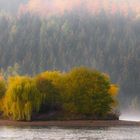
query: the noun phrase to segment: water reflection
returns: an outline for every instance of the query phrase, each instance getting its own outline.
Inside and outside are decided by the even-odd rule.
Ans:
[[[62,128],[52,127],[48,128],[42,127],[26,127],[22,128],[16,127],[0,127],[0,140],[125,140],[138,140],[140,137],[140,127],[118,127],[100,128]]]

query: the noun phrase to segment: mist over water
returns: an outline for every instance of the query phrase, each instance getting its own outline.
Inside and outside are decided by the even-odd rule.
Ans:
[[[136,97],[135,97],[131,99],[126,105],[121,107],[120,110],[121,114],[119,119],[121,120],[132,121],[140,121],[140,108],[139,99]]]
[[[121,114],[119,118],[120,120],[129,121],[140,121],[140,111],[136,110],[138,111],[134,111],[128,110],[126,111],[121,111]]]

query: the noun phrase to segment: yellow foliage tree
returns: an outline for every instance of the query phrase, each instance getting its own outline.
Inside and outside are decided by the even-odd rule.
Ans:
[[[65,77],[66,80],[64,86],[64,105],[63,103],[65,110],[67,110],[73,112],[84,114],[91,115],[103,116],[110,112],[112,108],[113,100],[112,96],[108,93],[110,86],[110,78],[101,73],[95,70],[89,69],[85,67],[78,67],[80,68],[75,68],[68,72]]]
[[[117,94],[119,89],[117,85],[111,83],[109,76],[105,74],[95,70],[84,67],[78,67],[80,68],[75,68],[70,71],[66,73],[62,73],[58,71],[47,71],[40,74],[32,78],[27,76],[17,76],[9,78],[6,94],[5,94],[5,84],[0,81],[0,94],[2,98],[2,110],[5,116],[10,117],[15,120],[31,120],[34,113],[46,113],[52,111],[57,111],[62,112],[67,114],[71,114],[76,115],[74,114],[89,116],[93,116],[96,118],[105,117],[114,110],[117,104]]]
[[[41,112],[48,111],[52,110],[58,106],[60,98],[59,92],[55,85],[53,84],[51,80],[47,80],[49,79],[47,76],[47,79],[45,74],[45,76],[41,75],[39,77],[38,75],[35,79],[36,83],[36,86],[38,90],[40,93],[42,100],[41,110],[40,110]]]
[[[111,96],[116,97],[118,93],[119,89],[117,85],[113,84],[111,84],[109,90],[109,94],[110,92]]]
[[[9,117],[12,117],[12,119],[17,120],[31,120],[32,114],[39,111],[41,102],[41,98],[39,92],[36,87],[35,81],[31,78],[29,77],[25,77],[15,76],[17,77],[12,77],[9,79],[8,88],[8,89],[5,96],[4,101],[4,106],[3,110],[5,115]]]
[[[114,102],[112,103],[114,104],[112,104],[114,108],[118,103],[116,99],[117,95],[118,95],[119,89],[117,85],[115,84],[111,84],[108,92],[109,92],[109,93],[112,97]]]
[[[0,78],[0,111],[2,111],[3,104],[3,100],[6,90],[6,83],[4,79],[2,78]]]

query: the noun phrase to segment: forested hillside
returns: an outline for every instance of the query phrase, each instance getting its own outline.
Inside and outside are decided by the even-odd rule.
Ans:
[[[20,73],[33,75],[40,72],[47,70],[53,69],[58,70],[67,71],[73,67],[82,65],[97,69],[109,74],[114,83],[115,81],[121,86],[120,91],[121,92],[120,96],[122,101],[127,98],[128,102],[135,97],[140,98],[139,91],[140,93],[140,17],[138,14],[136,15],[132,12],[127,15],[122,14],[118,12],[114,14],[110,14],[104,11],[99,11],[101,12],[95,14],[91,14],[84,10],[73,10],[73,11],[58,15],[57,14],[46,17],[42,17],[29,13],[27,13],[17,17],[6,14],[0,14],[0,66],[5,72],[8,66],[12,66],[16,63],[18,63],[20,67]]]
[[[25,4],[25,2],[28,2],[28,0],[0,0],[0,11],[5,12],[7,12],[15,15],[20,7],[20,5]]]

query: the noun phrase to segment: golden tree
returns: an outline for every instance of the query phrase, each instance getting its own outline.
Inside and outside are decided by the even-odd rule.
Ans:
[[[25,77],[15,76],[17,77],[12,77],[9,79],[8,88],[8,89],[5,96],[4,103],[4,114],[9,117],[12,117],[12,119],[17,120],[26,120],[30,121],[32,116],[34,112],[38,112],[40,108],[41,102],[41,97],[39,92],[36,87],[35,81],[31,78],[29,77]]]

